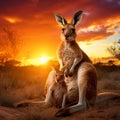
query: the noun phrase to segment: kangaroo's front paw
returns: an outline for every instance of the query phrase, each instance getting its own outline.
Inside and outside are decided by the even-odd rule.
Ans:
[[[72,77],[74,72],[75,71],[71,69],[69,72],[69,77]]]
[[[73,75],[73,73],[71,71],[69,74],[69,77],[72,77]]]
[[[61,116],[65,117],[63,116],[69,116],[70,114],[69,109],[67,108],[63,108],[59,110],[58,110],[55,115],[57,117],[63,117]]]
[[[64,73],[67,78],[69,75],[69,70],[67,69],[65,69]]]

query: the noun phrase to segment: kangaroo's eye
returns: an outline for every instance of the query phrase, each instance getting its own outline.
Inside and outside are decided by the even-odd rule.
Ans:
[[[75,29],[73,27],[72,32],[75,32]]]

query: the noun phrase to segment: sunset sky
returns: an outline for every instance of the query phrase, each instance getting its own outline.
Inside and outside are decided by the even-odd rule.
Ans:
[[[23,43],[21,45],[20,56],[23,57],[29,56],[31,58],[38,58],[45,55],[47,56],[54,57],[56,56],[56,51],[59,44],[61,40],[60,39],[60,35],[61,29],[57,24],[54,17],[54,13],[59,13],[65,17],[66,19],[70,21],[75,12],[79,10],[83,10],[83,16],[78,26],[76,27],[78,36],[77,37],[77,41],[82,49],[91,57],[105,57],[110,56],[108,52],[106,50],[107,47],[112,44],[119,39],[120,39],[120,0],[66,0],[0,0],[0,28],[6,24],[10,26],[14,29],[19,33]]]

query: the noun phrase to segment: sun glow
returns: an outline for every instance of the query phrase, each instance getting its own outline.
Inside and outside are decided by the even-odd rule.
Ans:
[[[44,64],[48,62],[50,59],[50,57],[46,56],[42,56],[40,59],[40,64]]]
[[[53,59],[51,57],[47,56],[42,56],[39,58],[35,58],[26,60],[27,65],[31,65],[29,64],[34,65],[42,65],[47,64],[47,62],[51,59]]]

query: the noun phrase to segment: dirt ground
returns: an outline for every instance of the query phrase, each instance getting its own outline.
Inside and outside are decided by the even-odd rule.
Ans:
[[[0,106],[0,120],[81,120],[79,119],[84,120],[120,120],[120,96],[118,97],[116,97],[109,100],[105,100],[105,101],[95,105],[95,107],[91,109],[78,112],[66,117],[55,117],[54,115],[59,110],[55,108],[51,108],[43,109],[39,106],[38,105],[25,107],[17,108],[11,108]]]

